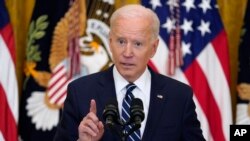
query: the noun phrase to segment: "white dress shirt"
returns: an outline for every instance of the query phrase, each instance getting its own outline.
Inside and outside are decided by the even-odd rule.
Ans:
[[[143,74],[134,82],[133,83],[137,86],[132,92],[135,98],[138,98],[142,100],[144,109],[145,117],[141,125],[140,131],[141,135],[142,136],[144,132],[147,119],[150,100],[151,81],[151,75],[148,69],[149,68],[146,68]],[[126,87],[129,83],[128,81],[124,79],[118,71],[116,67],[114,65],[113,71],[114,81],[118,105],[120,116],[121,118],[122,108],[122,103],[126,93]]]

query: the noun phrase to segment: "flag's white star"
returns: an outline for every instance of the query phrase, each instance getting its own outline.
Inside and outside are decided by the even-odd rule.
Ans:
[[[212,9],[210,4],[210,0],[202,0],[202,2],[197,6],[200,7],[202,9],[204,14],[205,14],[208,9]]]
[[[164,28],[166,28],[168,33],[170,33],[172,29],[176,28],[175,27],[174,23],[176,23],[169,18],[167,18],[166,22],[161,26]]]
[[[181,5],[185,7],[187,12],[189,12],[191,8],[195,8],[194,9],[196,8],[194,4],[194,0],[184,0],[186,1],[182,3],[183,4]]]
[[[150,2],[149,2],[152,6],[152,7],[154,11],[157,7],[161,7],[162,5],[160,1],[161,0],[150,0]]]
[[[192,20],[188,21],[185,17],[184,22],[181,26],[181,28],[184,32],[184,35],[187,35],[188,32],[191,31],[189,32],[193,31],[193,30],[192,26],[193,22]]]
[[[201,19],[201,23],[199,27],[198,26],[198,30],[200,30],[203,37],[205,34],[206,33],[211,33],[210,28],[209,30],[210,22],[205,22],[202,20]]]
[[[184,58],[186,54],[190,54],[191,56],[192,53],[190,49],[191,47],[191,43],[185,43],[183,40],[182,45],[182,55]]]

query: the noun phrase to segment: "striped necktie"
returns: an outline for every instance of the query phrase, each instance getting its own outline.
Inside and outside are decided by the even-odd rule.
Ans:
[[[130,105],[133,99],[134,99],[134,94],[133,96],[132,92],[136,87],[136,85],[132,83],[131,83],[126,86],[126,94],[123,100],[122,107],[122,119],[125,123],[126,122],[130,119]],[[139,129],[135,131],[127,138],[127,141],[141,141],[140,131]],[[132,126],[127,126],[129,127],[124,128],[128,131],[131,127]]]

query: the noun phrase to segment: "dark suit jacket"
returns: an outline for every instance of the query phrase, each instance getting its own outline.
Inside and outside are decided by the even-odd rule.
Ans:
[[[156,73],[150,70],[152,79],[151,86],[151,94],[149,111],[144,133],[142,139],[144,141],[202,141],[204,140],[195,109],[195,105],[192,97],[193,93],[191,88],[189,86],[165,76]],[[83,77],[76,80],[69,84],[68,89],[68,94],[65,102],[61,121],[58,126],[57,132],[54,139],[56,141],[76,141],[78,138],[78,128],[79,124],[85,115],[88,114],[90,106],[90,100],[95,98],[97,106],[97,115],[100,120],[103,120],[102,115],[103,110],[107,101],[112,98],[116,98],[115,86],[112,71],[113,67],[112,67],[105,71]],[[104,135],[101,140],[104,141],[118,141],[120,140],[118,136],[109,130],[105,129]],[[162,95],[164,98],[160,98],[156,95]]]

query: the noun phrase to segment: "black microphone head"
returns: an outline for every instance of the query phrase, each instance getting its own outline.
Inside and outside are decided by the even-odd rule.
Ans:
[[[140,126],[141,122],[143,121],[145,117],[143,109],[145,108],[143,108],[143,104],[141,100],[142,99],[136,98],[134,98],[131,103],[130,112],[130,123],[134,123],[139,126]]]
[[[131,103],[131,107],[134,107],[138,108],[142,110],[143,110],[143,104],[142,100],[138,98],[134,98]],[[132,108],[132,109],[133,109],[134,108]]]
[[[108,100],[105,106],[103,113],[103,118],[105,122],[106,125],[108,126],[112,126],[116,123],[118,122],[119,117],[118,108],[118,104],[116,100],[115,99],[112,99]]]
[[[110,99],[108,100],[107,101],[105,107],[105,108],[112,105],[113,106],[118,107],[118,103],[116,99]]]

